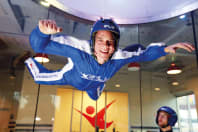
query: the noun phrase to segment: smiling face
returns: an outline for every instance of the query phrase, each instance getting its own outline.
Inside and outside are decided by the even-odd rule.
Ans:
[[[96,57],[99,64],[103,64],[107,61],[108,61],[110,57],[111,57],[115,50],[115,41],[113,37],[113,34],[109,31],[101,30],[97,32],[95,38],[94,50],[94,54]]]
[[[161,127],[159,128],[163,128],[167,126],[168,122],[169,114],[163,111],[161,111],[159,112],[158,121],[158,125]]]

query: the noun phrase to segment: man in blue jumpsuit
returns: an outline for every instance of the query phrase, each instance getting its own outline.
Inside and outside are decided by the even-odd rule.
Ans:
[[[97,100],[103,90],[105,86],[105,82],[107,81],[124,65],[131,62],[138,62],[149,61],[154,60],[169,53],[174,53],[176,48],[182,48],[191,51],[195,49],[192,46],[186,43],[178,43],[171,46],[166,47],[163,43],[153,43],[145,48],[140,45],[133,45],[128,47],[123,50],[119,49],[119,44],[120,32],[117,24],[113,20],[109,19],[101,19],[96,22],[93,26],[91,33],[91,41],[80,40],[76,38],[70,36],[56,35],[52,35],[62,31],[62,29],[56,25],[55,21],[49,20],[40,20],[38,25],[32,32],[30,36],[30,43],[35,52],[42,53],[52,54],[57,55],[64,56],[68,58],[68,63],[61,69],[56,71],[52,71],[45,68],[37,62],[32,58],[25,61],[26,64],[36,83],[40,84],[55,85],[71,85],[76,88],[80,90],[86,91],[89,96],[94,100]]]

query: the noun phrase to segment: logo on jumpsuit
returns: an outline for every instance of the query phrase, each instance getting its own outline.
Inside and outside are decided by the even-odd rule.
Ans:
[[[75,108],[74,109],[86,118],[89,123],[95,128],[97,125],[100,129],[104,129],[105,127],[105,122],[104,117],[105,113],[105,109],[106,107],[106,111],[116,100],[114,100],[111,102],[103,108],[92,117],[87,114],[91,114],[90,115],[94,113],[95,109],[93,106],[87,106],[86,109],[86,113],[84,113],[79,110]],[[110,127],[112,125],[113,121],[109,122],[106,122],[106,128]],[[95,122],[96,118],[97,120],[95,124]]]
[[[109,79],[105,77],[106,78],[102,79],[101,76],[97,76],[89,74],[81,73],[79,74],[81,74],[81,78],[83,78],[87,80],[89,80],[101,82],[106,82],[108,79],[109,81]]]

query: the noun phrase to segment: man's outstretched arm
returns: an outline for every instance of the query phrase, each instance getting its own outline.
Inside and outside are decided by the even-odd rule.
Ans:
[[[55,22],[56,21],[48,20],[40,20],[38,25],[32,32],[30,36],[30,43],[32,47],[35,52],[44,53],[50,54],[63,56],[67,57],[71,57],[73,60],[73,57],[77,57],[78,56],[80,51],[82,51],[88,53],[91,51],[89,46],[89,42],[84,40],[80,40],[74,37],[71,36],[59,35],[56,34],[62,31],[62,28],[58,27]]]
[[[194,50],[194,48],[191,44],[187,43],[178,43],[168,46],[167,46],[163,43],[152,43],[145,48],[141,45],[140,44],[132,45],[129,46],[122,50],[118,50],[112,58],[112,59],[117,60],[122,60],[123,64],[126,64],[132,62],[140,62],[151,61],[159,58],[160,57],[164,56],[170,53],[175,53],[176,49],[181,48],[190,52]]]

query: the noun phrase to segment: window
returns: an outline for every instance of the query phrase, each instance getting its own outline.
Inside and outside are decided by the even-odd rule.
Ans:
[[[179,97],[177,99],[178,114],[179,118],[178,122],[179,124],[180,132],[197,132],[198,130],[198,123],[197,116],[196,105],[195,98],[194,94],[191,95]]]

